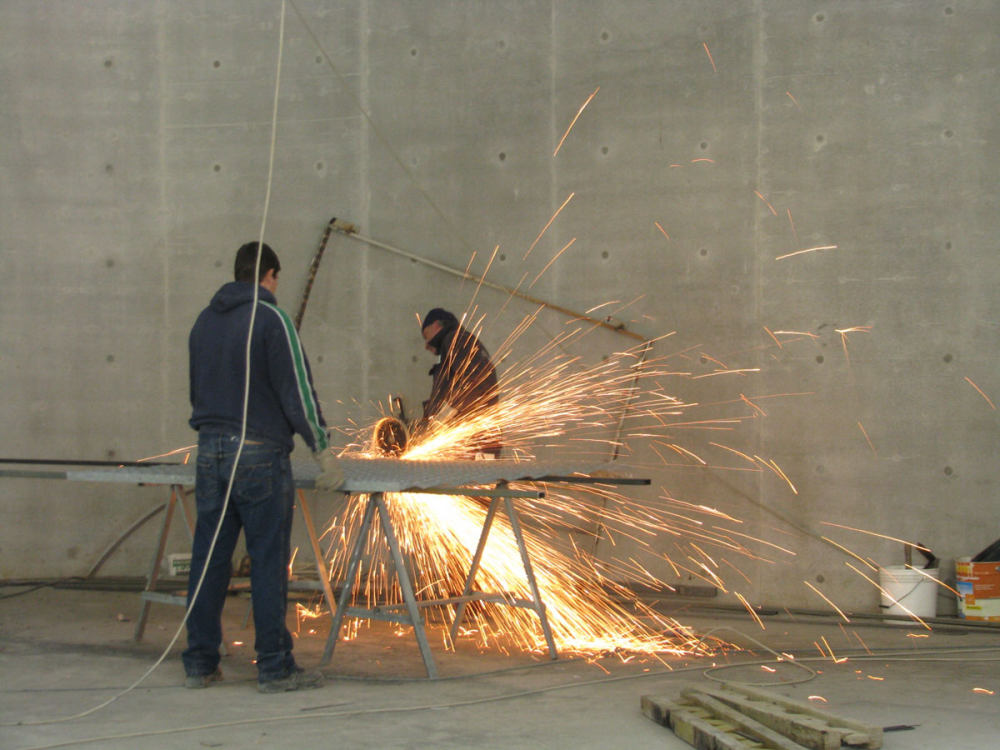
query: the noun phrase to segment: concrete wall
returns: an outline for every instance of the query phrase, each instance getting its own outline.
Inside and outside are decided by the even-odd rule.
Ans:
[[[899,543],[829,526],[831,522],[927,543],[944,559],[975,552],[997,537],[997,413],[972,384],[997,401],[998,267],[997,46],[1000,6],[989,0],[804,2],[800,0],[547,0],[376,0],[334,3],[298,0],[286,17],[274,175],[265,235],[284,262],[278,301],[294,312],[322,229],[333,215],[358,223],[364,234],[444,264],[479,271],[499,245],[489,278],[508,287],[533,276],[573,237],[577,240],[531,291],[552,303],[582,311],[611,300],[636,301],[620,316],[646,338],[677,331],[654,348],[680,371],[706,375],[718,366],[761,369],[757,374],[671,379],[664,387],[701,406],[698,415],[746,419],[734,432],[675,431],[672,436],[710,461],[708,469],[679,457],[666,466],[639,440],[631,458],[655,479],[642,503],[668,496],[711,506],[744,522],[732,527],[795,552],[749,544],[774,564],[712,548],[721,575],[754,602],[822,607],[806,580],[846,607],[875,610],[875,590],[844,563],[862,564],[818,537],[825,536],[883,565],[903,562]],[[267,176],[281,3],[260,1],[8,0],[0,5],[0,294],[2,457],[133,460],[189,444],[185,341],[193,318],[230,272],[234,249],[260,232]],[[378,400],[401,391],[415,407],[430,386],[414,316],[435,305],[464,310],[474,291],[471,284],[335,234],[317,278],[302,331],[330,423],[371,420]],[[163,499],[157,490],[9,479],[0,482],[0,577],[80,575],[131,522]],[[491,347],[533,306],[483,289],[477,299]],[[679,580],[659,554],[685,559],[691,541],[663,535],[646,548],[621,541],[613,555],[633,554],[666,580]],[[106,573],[144,574],[154,529],[134,536],[103,568]],[[600,331],[572,352],[592,361],[635,342]],[[523,356],[563,328],[565,318],[547,312],[517,350]],[[708,445],[714,441],[776,461],[798,491],[773,473]],[[526,261],[524,252],[570,192],[575,196]],[[556,145],[582,104],[599,88],[555,156]],[[778,259],[799,249],[837,247]],[[174,552],[188,544],[177,531]]]

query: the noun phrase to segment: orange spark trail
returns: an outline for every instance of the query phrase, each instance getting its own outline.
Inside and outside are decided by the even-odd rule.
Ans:
[[[713,442],[708,444],[731,452],[743,458],[750,463],[757,467],[757,463],[754,459],[747,455],[733,448],[716,443]],[[757,469],[758,473],[760,470],[758,467]]]
[[[874,653],[870,649],[865,642],[857,632],[852,630],[852,635],[857,639],[864,649],[868,655],[872,655]]]
[[[773,459],[765,459],[755,454],[754,458],[758,460],[761,464],[770,470],[789,485],[794,494],[798,495],[798,492],[795,486],[784,472]]]
[[[528,288],[532,288],[541,277],[562,254],[577,240],[574,236],[558,253],[556,253],[553,257],[536,276],[529,285]]]
[[[872,326],[856,326],[843,329],[834,329],[841,337],[843,350],[845,354],[845,358],[849,368],[851,363],[847,344],[847,334],[855,332],[868,333],[872,330]]]
[[[996,407],[991,399],[968,377],[963,378],[984,398],[993,410],[996,410]]]
[[[838,543],[830,538],[825,536],[819,537],[825,542],[839,548],[839,549],[868,567],[873,571],[877,571],[877,567],[849,549]]]
[[[864,578],[883,594],[886,598],[905,612],[912,618],[926,629],[931,630],[930,626],[893,596],[885,589],[874,580],[856,568],[848,562],[844,564],[853,570],[859,575]]]
[[[567,198],[551,217],[527,250],[522,259],[523,260],[527,258],[541,238],[557,217],[575,195],[575,192],[571,192]]]
[[[471,268],[475,259],[477,255],[477,251],[473,251],[464,272],[463,282],[464,284],[464,280],[472,277],[471,272]]]
[[[178,448],[159,454],[137,459],[136,462],[138,463],[156,460],[156,459],[168,457],[179,454],[184,453],[184,463],[187,463],[191,452],[197,448],[197,444]]]
[[[776,344],[780,348],[778,349],[783,349],[782,343],[777,338],[773,332],[765,325],[763,328]]]
[[[761,416],[767,416],[767,413],[760,407],[759,407],[743,394],[740,394],[740,399],[753,409],[755,413],[759,414]]]
[[[848,658],[840,658],[836,657],[832,648],[827,640],[825,636],[821,636],[821,639],[826,646],[830,654],[831,658],[834,662],[838,664],[846,662]]]
[[[864,427],[860,421],[858,421],[857,424],[865,438],[870,448],[875,456],[877,457],[878,455],[877,451],[874,446],[867,432]]]
[[[766,631],[766,627],[749,602],[745,599],[743,595],[738,592],[733,592],[751,615],[761,629]]]
[[[806,337],[817,339],[819,338],[819,335],[808,332],[798,331],[790,331],[780,330],[775,332],[776,335],[790,335]]]
[[[828,250],[837,249],[838,245],[829,245],[825,246],[819,246],[800,250],[775,257],[775,260],[780,260],[806,253]]]
[[[747,373],[753,373],[760,372],[760,368],[742,368],[740,369],[729,369],[719,370],[692,377],[693,380],[717,376],[717,375],[734,374],[744,375]]]
[[[831,522],[822,521],[820,524],[857,532],[912,546],[916,549],[926,552],[931,552],[931,550],[918,544],[915,544],[906,540],[866,530],[848,526]]]
[[[849,618],[844,613],[840,608],[817,588],[812,584],[807,581],[803,581],[805,584],[823,599],[843,618],[845,622],[850,622]]]
[[[483,273],[479,278],[475,291],[470,299],[466,309],[469,315],[474,308],[475,301],[483,285],[486,281],[486,278],[499,252],[500,245],[496,245],[494,249]],[[470,259],[470,268],[472,262]]]
[[[786,208],[786,211],[796,245],[800,244],[799,243],[799,239],[790,208]]]
[[[786,95],[790,98],[797,108],[801,110],[801,108],[799,104],[793,95],[788,91],[785,91]]]
[[[754,190],[755,195],[762,201],[765,203],[772,215],[776,216],[778,215],[776,211],[769,201],[758,191]]]
[[[669,235],[663,227],[656,221],[653,222],[658,229],[666,238],[667,240],[671,240]]]
[[[706,42],[703,42],[703,47],[711,63],[713,70],[713,72],[717,73],[716,65],[712,55]]]
[[[911,565],[906,565],[907,569],[911,570],[923,576],[932,582],[947,590],[947,591],[956,596],[962,596],[959,591],[944,582],[939,580],[925,571],[914,567]]]
[[[596,95],[600,89],[599,85],[580,107],[573,119],[560,140],[553,154],[553,158],[557,155],[569,133],[584,110]]]

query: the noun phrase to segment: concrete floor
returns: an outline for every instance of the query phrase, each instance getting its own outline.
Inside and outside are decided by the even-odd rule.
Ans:
[[[137,645],[131,638],[140,603],[136,593],[44,588],[32,591],[5,587],[0,605],[0,747],[12,750],[61,747],[132,748],[370,747],[375,748],[687,748],[680,738],[641,715],[641,695],[679,696],[682,687],[712,684],[706,674],[710,661],[674,658],[666,666],[649,659],[587,661],[481,651],[462,643],[456,652],[444,652],[439,629],[431,628],[431,641],[442,679],[427,682],[413,637],[395,635],[380,624],[337,646],[322,689],[277,695],[257,694],[250,646],[233,646],[223,662],[225,681],[203,691],[185,690],[178,646],[140,686],[85,717],[71,719],[121,692],[151,667],[173,635],[183,613],[176,607],[154,604],[145,640]],[[884,748],[927,750],[994,747],[1000,732],[1000,629],[962,627],[961,622],[936,624],[933,632],[863,620],[842,627],[830,619],[785,613],[764,618],[764,631],[746,616],[673,601],[666,610],[702,633],[721,627],[718,636],[751,649],[728,657],[729,667],[711,672],[714,678],[751,683],[772,682],[774,692],[801,700],[822,695],[830,712],[879,726],[914,725],[914,729],[885,733]],[[329,619],[322,618],[315,633],[301,632],[295,648],[301,665],[317,666]],[[253,633],[243,625],[246,601],[232,596],[225,611],[227,641],[253,642]],[[776,674],[765,671],[756,661],[770,655],[750,638],[775,651],[792,652],[817,675],[781,664]],[[824,638],[843,663],[821,660],[815,643]]]

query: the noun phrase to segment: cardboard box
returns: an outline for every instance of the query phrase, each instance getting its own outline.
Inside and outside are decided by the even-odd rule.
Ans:
[[[971,557],[956,558],[956,588],[959,592],[958,603],[958,612],[960,617],[971,620],[1000,621],[1000,562],[971,562]]]
[[[168,575],[173,576],[186,576],[190,573],[191,553],[175,553],[167,555],[167,565]]]

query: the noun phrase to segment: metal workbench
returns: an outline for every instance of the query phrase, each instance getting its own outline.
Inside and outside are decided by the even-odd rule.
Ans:
[[[312,550],[322,591],[333,620],[321,663],[330,662],[346,616],[411,624],[429,679],[438,677],[420,608],[450,604],[458,606],[450,631],[453,641],[469,601],[484,601],[530,609],[538,615],[551,659],[558,655],[514,503],[517,498],[543,498],[544,490],[536,485],[552,482],[576,484],[649,484],[649,480],[606,476],[592,477],[593,472],[611,467],[598,461],[536,461],[524,462],[503,460],[421,461],[343,457],[344,480],[340,493],[367,497],[361,524],[351,545],[350,558],[339,598],[335,601],[329,575],[319,543],[305,491],[314,489],[319,469],[314,462],[292,465],[299,504]],[[490,499],[479,541],[460,597],[417,601],[387,505],[397,492],[475,496]],[[141,639],[152,602],[184,604],[185,598],[156,591],[168,534],[176,506],[180,503],[189,530],[193,533],[194,517],[187,501],[194,485],[195,465],[191,463],[50,469],[0,469],[0,476],[170,487],[167,502],[137,521],[126,533],[126,537],[161,509],[166,510],[142,596],[143,602],[134,637]],[[476,592],[475,579],[494,519],[500,511],[506,512],[521,558],[532,599],[514,600],[502,592]],[[378,523],[391,555],[404,602],[362,608],[350,606],[354,581],[373,523]],[[92,574],[120,542],[120,538],[99,560]],[[508,487],[508,482],[531,483],[530,489]]]

